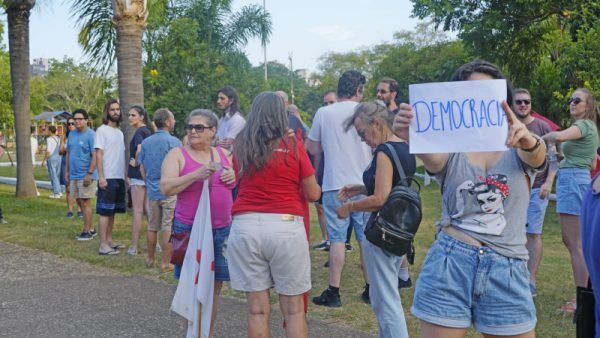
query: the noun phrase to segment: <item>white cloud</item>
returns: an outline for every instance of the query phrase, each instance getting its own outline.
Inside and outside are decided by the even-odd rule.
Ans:
[[[342,27],[338,25],[330,25],[328,26],[316,26],[308,29],[307,31],[317,35],[325,39],[333,41],[346,41],[351,39],[355,37],[355,35],[353,31],[349,29]]]

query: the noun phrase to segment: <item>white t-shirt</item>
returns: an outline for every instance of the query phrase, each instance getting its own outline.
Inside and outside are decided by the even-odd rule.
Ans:
[[[59,146],[60,140],[57,136],[49,136],[46,140],[46,151],[49,156],[55,155],[55,152],[57,152]]]
[[[101,165],[103,166],[104,178],[107,179],[124,179],[125,165],[125,154],[124,137],[122,131],[118,128],[114,128],[107,125],[102,125],[96,130],[95,139],[95,149],[103,149],[103,159]]]
[[[322,191],[327,191],[338,190],[348,184],[363,184],[362,175],[372,158],[372,149],[361,140],[353,126],[347,133],[343,128],[344,121],[353,115],[354,109],[358,103],[353,101],[342,101],[329,106],[321,107],[315,114],[312,127],[308,136],[309,139],[320,143],[324,153],[324,171]]]
[[[36,161],[35,156],[38,150],[38,142],[36,137],[32,135],[30,139],[31,145],[31,151],[33,164],[35,164]]]
[[[238,112],[232,115],[226,114],[220,118],[217,133],[217,138],[222,140],[223,139],[230,138],[234,139],[237,135],[245,126],[246,122],[243,116]]]

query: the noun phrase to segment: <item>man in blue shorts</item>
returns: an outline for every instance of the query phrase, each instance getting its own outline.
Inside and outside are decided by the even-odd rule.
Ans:
[[[125,152],[124,137],[119,127],[121,116],[120,106],[117,100],[110,100],[105,104],[102,118],[103,124],[96,130],[95,145],[97,155],[98,173],[98,195],[96,207],[96,212],[99,216],[100,242],[99,255],[118,255],[121,245],[112,242],[112,232],[115,213],[125,213],[126,209],[125,196]]]
[[[537,173],[532,186],[527,214],[527,241],[526,246],[529,253],[528,267],[530,274],[530,289],[533,297],[537,295],[536,277],[537,271],[541,261],[542,253],[542,241],[541,237],[543,225],[549,197],[557,170],[556,155],[552,159],[548,155],[548,167],[543,171]],[[551,127],[544,121],[532,116],[532,102],[530,94],[528,90],[521,88],[513,90],[514,99],[513,104],[513,110],[519,119],[525,124],[529,131],[541,137],[542,136],[552,131]],[[546,151],[550,155],[556,149]]]
[[[337,197],[339,190],[346,184],[362,184],[362,174],[372,159],[371,150],[361,139],[354,128],[346,132],[343,127],[343,121],[351,117],[357,104],[362,100],[365,78],[359,71],[351,70],[345,72],[339,79],[337,92],[338,102],[321,108],[316,112],[307,142],[307,149],[314,156],[323,156],[325,165],[322,189],[323,193],[322,197],[330,243],[329,260],[329,286],[320,296],[312,298],[315,304],[331,307],[341,307],[341,300],[339,290],[341,279],[342,270],[345,263],[345,242],[349,226],[353,226],[359,243],[364,239],[364,228],[365,218],[363,212],[352,212],[346,219],[338,219],[335,209],[343,203]],[[368,300],[368,287],[364,287],[367,293],[363,293],[363,299]],[[365,195],[359,195],[351,199],[362,199]],[[367,279],[363,263],[363,276]]]

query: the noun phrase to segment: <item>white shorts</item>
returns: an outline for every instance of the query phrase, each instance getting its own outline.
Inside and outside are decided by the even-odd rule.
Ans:
[[[273,287],[278,294],[287,295],[300,295],[311,289],[309,245],[302,217],[285,214],[249,213],[234,216],[229,237],[226,246],[226,253],[232,288],[239,291],[250,292],[263,291]]]

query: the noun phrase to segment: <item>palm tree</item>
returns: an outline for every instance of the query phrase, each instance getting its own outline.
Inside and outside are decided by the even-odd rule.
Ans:
[[[17,154],[17,182],[16,197],[32,197],[36,195],[36,191],[31,154],[30,133],[30,100],[29,81],[30,77],[29,60],[29,19],[30,13],[36,2],[35,0],[4,0],[2,4],[7,13],[8,23],[8,32],[10,60],[10,70],[12,90],[12,99],[15,123]]]
[[[97,65],[103,66],[105,70],[109,68],[116,55],[118,80],[118,88],[122,114],[126,114],[132,105],[144,105],[144,96],[142,76],[143,63],[142,58],[142,39],[149,12],[148,0],[75,0],[71,10],[78,15],[78,21],[82,22],[79,40],[88,56],[92,58]],[[123,123],[122,128],[125,135],[125,141],[127,145],[133,135],[128,123]],[[149,0],[153,3],[166,3],[166,0]]]

